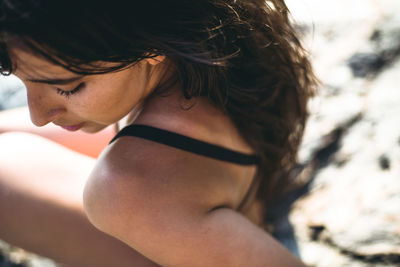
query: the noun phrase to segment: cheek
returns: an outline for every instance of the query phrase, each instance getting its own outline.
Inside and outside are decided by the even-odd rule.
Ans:
[[[142,79],[143,73],[139,72],[138,69],[129,69],[123,71],[105,75],[99,77],[95,77],[87,83],[87,87],[82,90],[81,94],[77,94],[74,98],[74,102],[73,112],[78,116],[103,123],[113,123],[121,119],[126,115],[141,101],[144,96],[144,92],[147,84]]]
[[[136,103],[135,95],[128,94],[126,86],[120,82],[115,82],[113,83],[103,83],[99,86],[88,87],[76,103],[76,107],[75,111],[81,115],[86,117],[89,116],[93,118],[91,119],[102,121],[109,123],[113,123],[121,119],[130,112],[133,107]]]
[[[119,83],[112,83],[107,81],[101,81],[97,82],[97,81],[93,83],[88,85],[79,97],[78,102],[79,107],[85,109],[102,109],[102,107],[107,107],[114,104],[118,102],[118,93],[121,89]]]

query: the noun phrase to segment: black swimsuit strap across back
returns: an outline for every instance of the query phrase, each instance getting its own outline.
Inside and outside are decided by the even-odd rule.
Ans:
[[[193,153],[223,161],[241,165],[255,165],[259,163],[259,159],[256,155],[251,155],[231,150],[226,148],[201,141],[182,135],[176,133],[161,129],[145,125],[133,124],[125,127],[111,140],[110,144],[120,137],[123,136],[132,136],[141,138],[159,143],[176,148]]]

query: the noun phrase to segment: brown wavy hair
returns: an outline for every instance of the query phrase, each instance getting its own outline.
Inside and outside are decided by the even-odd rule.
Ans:
[[[289,19],[289,11],[283,0],[175,0],[115,1],[33,0],[0,0],[0,71],[4,74],[10,74],[15,69],[7,48],[16,45],[25,47],[50,61],[78,74],[90,75],[121,70],[147,57],[165,55],[172,61],[176,69],[176,78],[180,83],[185,97],[207,96],[231,118],[244,138],[253,148],[261,159],[258,170],[259,187],[257,196],[268,203],[287,183],[287,174],[294,165],[299,144],[302,136],[307,115],[306,103],[316,88],[316,80],[309,60]],[[97,61],[115,62],[113,68],[102,68],[92,63]]]

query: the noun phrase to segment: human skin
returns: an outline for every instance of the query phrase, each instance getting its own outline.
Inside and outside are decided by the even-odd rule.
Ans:
[[[0,152],[0,208],[2,216],[0,222],[0,237],[4,240],[50,258],[69,266],[132,266],[133,262],[141,266],[158,266],[128,246],[95,228],[88,220],[83,208],[82,197],[83,188],[87,178],[94,165],[94,159],[106,145],[115,133],[114,125],[107,125],[121,115],[120,110],[114,109],[99,117],[97,112],[91,113],[92,108],[102,108],[106,110],[108,106],[87,106],[94,99],[98,100],[102,96],[106,98],[115,98],[116,94],[112,91],[125,85],[116,82],[141,71],[137,68],[112,75],[96,77],[97,85],[102,84],[101,88],[95,85],[85,99],[77,101],[55,93],[55,86],[68,90],[76,84],[60,86],[41,83],[25,83],[27,90],[29,109],[25,108],[4,111],[0,115],[0,141],[2,148]],[[18,55],[19,77],[24,80],[30,78],[49,78],[72,77],[72,73],[21,51]],[[101,132],[94,134],[89,134],[82,131],[70,132],[52,123],[52,119],[61,125],[69,125],[77,120],[84,120],[86,125],[80,129],[90,132]],[[112,95],[96,94],[95,89],[102,90],[103,86],[109,86]],[[141,83],[135,83],[136,89],[141,85],[139,89],[150,88]],[[150,74],[151,64],[141,74]],[[140,95],[138,89],[133,99],[139,101]],[[27,73],[22,73],[22,70],[33,70]],[[32,122],[28,122],[30,112]],[[22,75],[29,73],[32,77]]]
[[[0,239],[35,253],[48,257],[65,266],[78,267],[107,267],[112,266],[131,267],[133,262],[140,266],[158,266],[131,248],[112,237],[96,229],[88,220],[83,207],[82,194],[85,182],[95,163],[93,158],[77,153],[40,136],[21,132],[8,132],[0,135],[0,197]]]
[[[45,196],[45,203],[57,204],[55,209],[47,208],[47,216],[41,221],[50,220],[58,212],[67,216],[70,206],[74,209],[75,218],[82,220],[83,207],[91,223],[103,232],[113,236],[132,248],[131,265],[144,263],[145,259],[140,254],[163,266],[303,266],[300,262],[242,212],[235,210],[247,192],[256,169],[253,165],[245,167],[218,161],[132,137],[125,137],[119,139],[104,151],[96,163],[81,156],[65,153],[49,144],[46,148],[31,151],[30,157],[34,157],[36,151],[52,151],[51,158],[37,158],[29,173],[17,171],[9,158],[9,165],[0,166],[0,178],[5,188],[11,188],[21,196],[30,195],[31,200]],[[141,123],[169,130],[244,153],[253,153],[252,149],[243,139],[229,118],[206,98],[197,98],[193,107],[187,111],[181,106],[191,106],[190,101],[184,100],[179,88],[174,88],[167,97],[149,96],[166,72],[158,62],[146,61],[120,72],[83,77],[86,87],[69,97],[56,93],[59,86],[31,80],[37,80],[72,77],[68,71],[22,51],[13,51],[19,67],[16,73],[26,85],[31,119],[36,126],[43,126],[50,122],[62,126],[72,126],[81,125],[80,130],[88,132],[97,132],[127,116],[136,117],[130,112],[143,102],[143,109],[134,123]],[[78,183],[62,189],[63,195],[57,192],[63,188],[58,182],[67,182],[70,174]],[[9,138],[7,144],[16,144],[18,139],[15,135],[3,135],[1,139]],[[70,233],[84,229],[85,224],[80,221]],[[83,205],[79,197],[83,189],[83,183],[89,175],[85,188]],[[72,91],[77,82],[60,88],[65,91]],[[47,143],[30,137],[25,137],[33,143]],[[66,176],[52,180],[61,170]],[[41,173],[35,172],[33,166],[42,166]],[[74,263],[79,260],[79,253],[75,253]],[[22,185],[25,178],[31,186]],[[14,207],[18,205],[18,198],[14,198]],[[43,211],[38,204],[33,207]],[[37,184],[45,184],[45,190]],[[77,168],[78,162],[85,165]],[[51,242],[44,237],[42,242]],[[15,160],[19,153],[10,158]],[[7,199],[5,192],[1,197]]]
[[[168,147],[161,147],[150,142],[131,137],[125,137],[118,140],[106,149],[106,153],[101,156],[87,182],[84,194],[84,204],[89,218],[96,227],[116,237],[136,249],[141,253],[163,266],[304,266],[300,262],[246,215],[236,211],[249,187],[249,183],[255,172],[254,166],[246,167],[221,162]],[[213,109],[208,101],[199,99],[194,107],[186,112],[178,105],[179,93],[168,98],[155,98],[150,100],[135,123],[145,123],[186,135],[245,153],[251,153],[251,148],[242,140],[232,124],[218,109]],[[167,106],[169,111],[157,116],[157,110]],[[164,118],[171,117],[173,124]]]
[[[133,110],[137,106],[147,98],[160,81],[160,75],[165,74],[160,69],[157,59],[150,59],[139,62],[131,67],[121,71],[100,75],[80,76],[72,73],[59,66],[54,65],[23,50],[11,49],[13,60],[18,67],[14,73],[25,84],[27,91],[27,97],[31,120],[33,124],[39,127],[52,123],[59,126],[72,127],[82,125],[79,130],[90,133],[95,133],[119,121]],[[82,89],[68,96],[67,93],[83,83]],[[49,80],[70,80],[77,79],[66,84],[58,82],[50,83]],[[64,95],[58,93],[59,88],[63,91]]]
[[[22,132],[29,133],[44,137],[74,151],[75,151],[93,158],[97,158],[99,155],[116,133],[116,127],[113,125],[109,126],[97,133],[91,134],[82,131],[70,132],[65,130],[60,127],[50,123],[42,127],[35,126],[30,120],[28,107],[23,107],[5,110],[0,112],[0,133],[13,132]]]

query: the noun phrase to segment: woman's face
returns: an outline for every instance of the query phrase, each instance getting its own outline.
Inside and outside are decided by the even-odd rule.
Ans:
[[[73,73],[59,66],[53,64],[41,58],[20,50],[13,50],[12,55],[17,68],[14,74],[22,80],[26,86],[28,103],[32,122],[37,126],[43,126],[51,122],[68,130],[73,131],[80,130],[92,133],[99,131],[111,124],[117,122],[128,114],[131,110],[145,99],[155,88],[163,75],[163,64],[158,64],[159,61],[153,59],[143,60],[129,68],[118,72],[96,75],[81,76]]]

